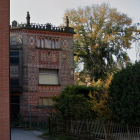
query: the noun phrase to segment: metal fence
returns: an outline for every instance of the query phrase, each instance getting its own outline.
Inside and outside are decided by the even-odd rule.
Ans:
[[[57,119],[59,118],[54,118],[49,116],[52,112],[52,108],[48,106],[44,107],[45,106],[38,106],[23,104],[11,103],[11,126],[16,127],[30,128],[29,129],[35,128],[45,130],[49,129],[50,134],[51,132],[64,133],[74,135],[88,140],[96,138],[104,139],[109,140],[140,140],[140,126],[138,125],[133,125],[121,124],[112,122],[98,121],[82,121],[62,120]]]
[[[56,132],[65,133],[69,133],[69,134],[77,136],[85,139],[85,138],[90,139],[98,138],[102,139],[111,140],[140,140],[140,126],[134,125],[130,125],[115,123],[111,122],[99,121],[69,121],[63,121],[57,120],[56,123]]]
[[[47,129],[48,121],[48,115],[51,111],[53,109],[49,106],[36,106],[32,105],[24,104],[11,103],[11,126],[14,127],[18,127],[31,128],[29,129],[33,128],[44,129],[46,130]]]

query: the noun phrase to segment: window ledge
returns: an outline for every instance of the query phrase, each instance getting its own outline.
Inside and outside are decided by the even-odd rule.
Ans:
[[[35,107],[40,108],[52,108],[52,106],[50,104],[49,106],[45,105],[39,105]]]
[[[36,47],[34,48],[39,49],[52,50],[63,50],[60,48],[47,48]]]
[[[61,86],[61,84],[37,84],[40,86]]]

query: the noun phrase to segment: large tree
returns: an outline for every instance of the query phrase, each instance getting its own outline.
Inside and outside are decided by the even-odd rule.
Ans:
[[[106,4],[102,4],[100,5],[96,5],[88,6],[83,8],[79,7],[77,10],[73,9],[69,9],[65,12],[65,16],[69,16],[69,22],[71,27],[74,27],[76,34],[74,37],[74,41],[75,53],[77,57],[75,60],[78,62],[84,62],[84,70],[83,70],[85,75],[90,75],[91,80],[98,80],[99,78],[104,79],[105,79],[108,73],[113,71],[118,67],[126,64],[130,61],[129,57],[127,53],[127,49],[130,49],[132,39],[133,39],[132,35],[132,31],[133,27],[130,27],[132,20],[125,14],[119,12],[115,9]]]

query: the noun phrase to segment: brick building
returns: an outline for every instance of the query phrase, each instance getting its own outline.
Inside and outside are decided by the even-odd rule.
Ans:
[[[27,11],[26,23],[18,24],[17,21],[13,21],[10,30],[10,69],[11,91],[11,103],[19,103],[26,104],[47,106],[52,104],[51,97],[60,93],[67,84],[74,84],[74,54],[73,41],[74,29],[69,26],[69,22],[67,17],[66,26],[62,28],[58,27],[54,27],[50,24],[40,25],[30,23],[30,15]],[[20,108],[15,108],[13,105],[14,111],[10,113],[18,113]]]
[[[10,117],[9,106],[10,108],[9,99],[9,0],[0,0],[0,140],[10,140]]]

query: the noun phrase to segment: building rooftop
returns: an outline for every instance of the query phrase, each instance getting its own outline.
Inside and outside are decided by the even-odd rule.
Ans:
[[[10,29],[24,29],[35,30],[50,31],[55,32],[59,32],[70,33],[75,34],[74,29],[75,28],[69,27],[69,20],[67,16],[66,19],[66,26],[60,27],[56,27],[54,26],[50,23],[44,24],[40,24],[30,23],[30,16],[29,12],[27,12],[26,23],[17,24],[19,23],[15,20],[12,22],[12,25],[10,25]]]

